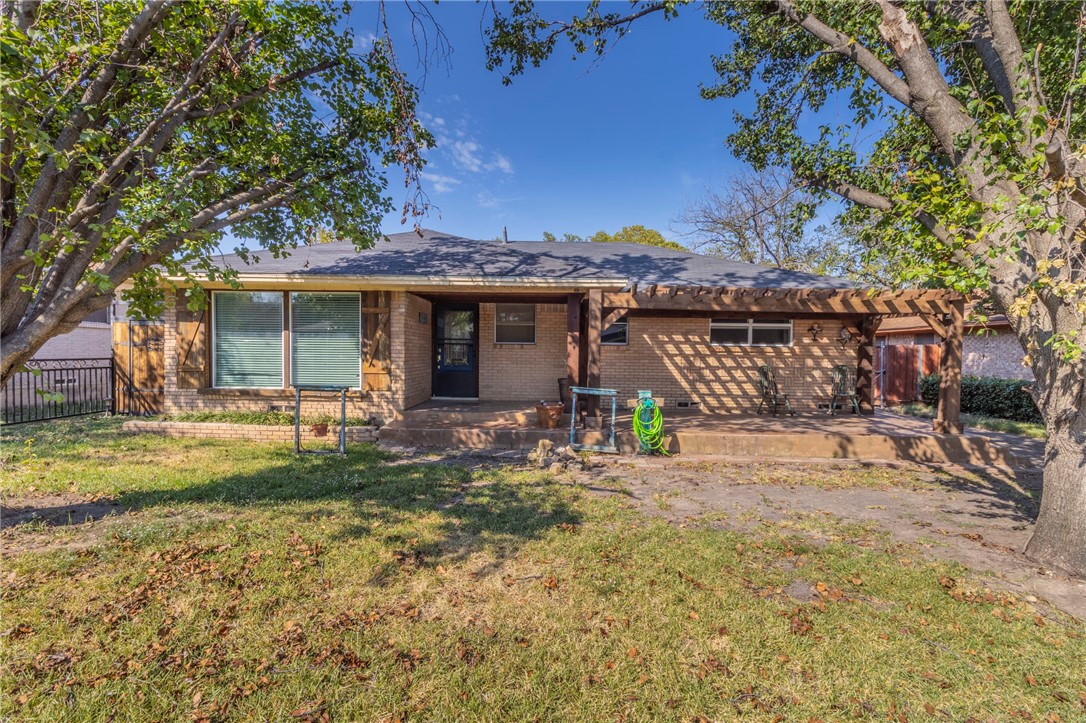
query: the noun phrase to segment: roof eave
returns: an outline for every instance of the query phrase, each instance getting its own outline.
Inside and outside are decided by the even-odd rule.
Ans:
[[[596,277],[580,278],[475,276],[372,275],[368,276],[336,274],[239,274],[238,278],[242,285],[269,285],[302,286],[308,284],[340,284],[352,286],[395,287],[508,287],[553,289],[570,287],[610,289],[623,287],[629,280],[624,277]],[[181,287],[192,285],[187,278],[176,276],[166,276],[167,280]],[[212,287],[229,287],[228,283],[220,281],[204,281],[201,285]]]

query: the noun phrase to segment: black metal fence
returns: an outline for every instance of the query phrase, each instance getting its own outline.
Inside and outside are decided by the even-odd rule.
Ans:
[[[19,371],[0,391],[0,420],[5,425],[113,411],[113,360],[106,359],[72,359],[32,360],[24,364],[28,371]]]

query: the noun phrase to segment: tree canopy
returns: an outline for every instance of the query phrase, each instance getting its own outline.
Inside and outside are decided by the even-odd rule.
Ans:
[[[674,250],[689,251],[689,249],[683,245],[665,238],[661,232],[641,225],[623,226],[619,231],[611,234],[603,230],[598,231],[587,238],[576,234],[565,233],[560,240],[552,233],[547,231],[543,232],[543,241],[550,242],[560,241],[569,243],[588,242],[619,242],[632,243],[669,248]]]
[[[400,71],[387,36],[365,44],[343,27],[350,6],[327,2],[225,3],[214,0],[150,0],[144,3],[72,3],[5,0],[0,7],[0,51],[3,55],[3,131],[0,141],[2,220],[0,324],[4,380],[49,337],[72,328],[89,312],[107,305],[118,286],[129,281],[133,307],[154,314],[165,276],[230,279],[230,273],[216,266],[214,251],[227,228],[246,254],[261,248],[275,255],[328,230],[359,245],[378,234],[380,220],[393,206],[384,169],[393,164],[406,170],[405,219],[427,205],[417,186],[422,150],[432,142],[415,118],[416,90]]]

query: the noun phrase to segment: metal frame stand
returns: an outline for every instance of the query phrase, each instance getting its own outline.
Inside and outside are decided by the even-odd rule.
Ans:
[[[603,452],[617,454],[619,451],[615,443],[615,439],[617,404],[617,390],[609,389],[572,386],[570,390],[572,407],[569,444],[572,449]],[[576,437],[577,394],[611,398],[611,421],[608,445],[588,445],[580,444],[575,441]]]
[[[298,454],[338,454],[346,457],[346,395],[348,388],[344,387],[309,385],[295,386],[295,412],[294,451]],[[341,413],[339,431],[339,445],[337,450],[305,450],[301,448],[300,439],[301,395],[302,391],[329,392],[339,392]]]

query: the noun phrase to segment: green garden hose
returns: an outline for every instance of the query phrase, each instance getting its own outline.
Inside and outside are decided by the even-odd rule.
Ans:
[[[642,451],[649,452],[658,452],[666,456],[670,456],[664,447],[663,434],[663,414],[653,398],[641,398],[638,402],[633,419],[634,430],[640,442]]]

